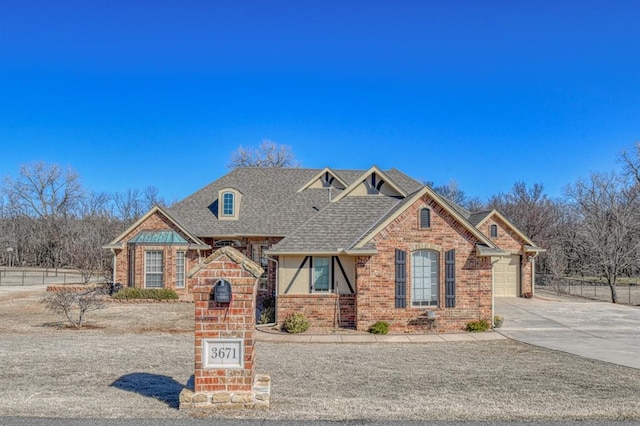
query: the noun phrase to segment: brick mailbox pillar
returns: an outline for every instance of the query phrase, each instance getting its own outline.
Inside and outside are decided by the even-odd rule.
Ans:
[[[195,356],[194,389],[185,388],[180,395],[180,409],[233,409],[252,408],[269,409],[270,376],[255,373],[255,337],[256,293],[257,281],[264,271],[261,267],[236,250],[230,247],[223,247],[215,252],[204,261],[189,271],[188,275],[193,281],[192,289],[195,305]],[[228,299],[229,287],[232,298]]]

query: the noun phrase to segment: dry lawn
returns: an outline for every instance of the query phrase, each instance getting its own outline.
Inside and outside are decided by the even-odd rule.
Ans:
[[[482,342],[414,344],[322,344],[258,343],[258,371],[270,374],[272,379],[271,411],[265,412],[221,413],[217,416],[275,419],[362,419],[381,420],[468,419],[484,420],[543,419],[640,419],[640,371],[504,340]],[[107,310],[89,313],[89,328],[82,330],[59,328],[59,319],[37,302],[42,293],[24,292],[10,296],[0,292],[0,416],[81,417],[104,418],[178,418],[190,415],[176,410],[178,394],[191,377],[193,365],[193,304],[110,304]]]

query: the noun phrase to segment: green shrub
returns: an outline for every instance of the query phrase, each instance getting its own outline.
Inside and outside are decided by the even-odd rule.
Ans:
[[[490,328],[490,324],[485,320],[480,320],[476,321],[468,322],[466,326],[467,331],[474,332],[481,332],[488,331]]]
[[[179,298],[176,292],[172,289],[144,289],[129,287],[124,288],[113,295],[114,298],[119,299],[141,299],[164,300],[174,300]]]
[[[301,313],[294,313],[285,320],[283,327],[286,331],[293,334],[297,333],[301,333],[305,331],[309,328],[310,324],[306,317]]]
[[[371,326],[368,331],[373,334],[380,334],[385,335],[388,333],[389,329],[389,325],[387,322],[383,321],[378,321]]]
[[[273,307],[267,307],[262,309],[258,322],[258,324],[270,324],[275,322],[275,308]]]

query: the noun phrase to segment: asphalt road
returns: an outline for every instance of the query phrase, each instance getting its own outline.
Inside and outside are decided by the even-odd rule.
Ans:
[[[0,426],[82,426],[86,425],[97,426],[208,426],[214,424],[218,426],[295,426],[299,425],[310,426],[342,425],[349,426],[363,425],[370,426],[396,425],[401,426],[415,426],[419,425],[434,426],[486,426],[487,422],[474,421],[468,422],[442,421],[426,421],[422,422],[412,421],[326,421],[322,420],[310,421],[243,420],[203,419],[62,419],[40,418],[6,418],[0,417]],[[519,425],[562,426],[577,426],[636,425],[637,421],[575,421],[563,420],[561,421],[547,421],[525,422],[521,421],[507,422],[491,422],[492,425]]]

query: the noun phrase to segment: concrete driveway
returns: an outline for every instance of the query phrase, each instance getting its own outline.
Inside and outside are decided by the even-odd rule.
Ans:
[[[532,299],[514,298],[496,298],[495,314],[505,316],[504,325],[498,331],[506,337],[534,345],[616,364],[640,369],[640,308],[601,302],[581,301],[559,301],[536,298]]]

